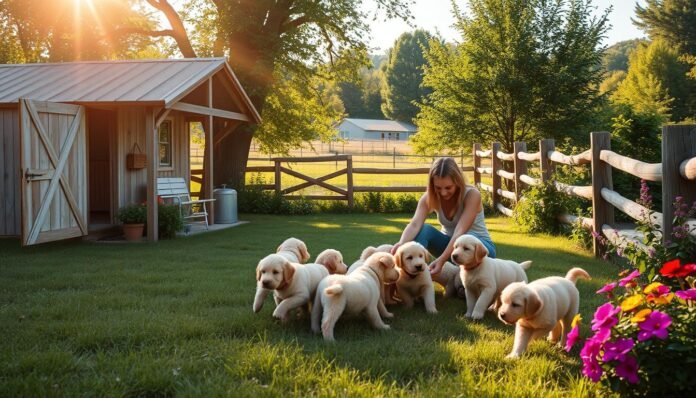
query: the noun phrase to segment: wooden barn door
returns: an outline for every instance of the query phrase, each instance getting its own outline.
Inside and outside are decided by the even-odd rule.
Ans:
[[[24,246],[87,235],[87,169],[85,119],[85,109],[81,106],[37,101],[20,99],[21,163],[22,180],[21,189],[22,215],[22,241]]]

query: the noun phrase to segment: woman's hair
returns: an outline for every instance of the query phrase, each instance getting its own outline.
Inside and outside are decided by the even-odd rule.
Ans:
[[[450,157],[443,157],[435,160],[432,164],[429,173],[429,179],[426,193],[427,195],[427,205],[430,210],[440,210],[440,202],[434,186],[434,177],[438,177],[442,178],[447,177],[451,177],[452,180],[457,187],[458,203],[460,203],[463,199],[467,183],[465,177],[464,177],[454,159]]]

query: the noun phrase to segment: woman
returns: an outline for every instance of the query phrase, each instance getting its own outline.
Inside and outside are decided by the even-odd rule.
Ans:
[[[438,159],[432,164],[429,174],[429,180],[426,192],[419,201],[414,216],[404,230],[398,243],[393,247],[392,254],[401,245],[412,240],[418,242],[428,249],[430,253],[437,257],[430,265],[430,274],[436,274],[440,272],[445,262],[448,261],[454,248],[454,243],[458,237],[464,234],[469,234],[479,238],[488,250],[490,257],[496,257],[496,250],[485,224],[481,196],[476,187],[468,186],[454,159],[448,157]],[[425,222],[431,212],[435,212],[442,227],[440,231]]]

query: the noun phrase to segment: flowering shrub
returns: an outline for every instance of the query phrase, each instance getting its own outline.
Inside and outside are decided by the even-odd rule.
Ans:
[[[690,207],[677,197],[675,204],[674,226],[670,241],[663,246],[659,227],[652,225],[648,214],[640,226],[644,236],[643,245],[631,243],[616,247],[604,241],[613,253],[624,257],[634,268],[620,273],[621,279],[603,286],[597,293],[606,295],[608,301],[596,309],[591,324],[591,336],[582,343],[580,354],[583,364],[582,373],[592,381],[604,383],[613,390],[624,394],[674,396],[683,396],[696,391],[696,376],[692,370],[696,364],[696,250],[696,240],[688,227],[687,219],[696,213],[696,203]],[[568,337],[566,350],[570,351],[573,345],[580,341],[580,321],[576,320]],[[643,183],[639,202],[649,210],[651,201],[647,187]]]

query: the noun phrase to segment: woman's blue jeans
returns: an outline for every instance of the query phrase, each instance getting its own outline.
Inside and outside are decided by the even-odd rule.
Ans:
[[[422,245],[434,256],[440,256],[445,250],[451,239],[451,237],[433,227],[432,225],[424,224],[414,240]],[[490,239],[481,237],[476,234],[468,232],[467,234],[474,236],[480,240],[488,250],[488,256],[492,258],[496,258],[496,247]]]

